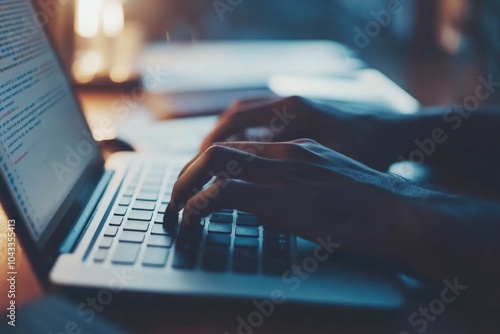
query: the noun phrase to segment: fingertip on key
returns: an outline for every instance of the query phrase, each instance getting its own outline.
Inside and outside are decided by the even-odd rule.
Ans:
[[[163,222],[165,227],[169,226],[173,226],[177,225],[179,218],[179,213],[175,211],[172,211],[167,208],[167,209],[164,214],[164,220]]]

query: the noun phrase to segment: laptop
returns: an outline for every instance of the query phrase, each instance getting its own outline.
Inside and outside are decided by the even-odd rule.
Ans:
[[[163,216],[177,174],[186,162],[184,158],[173,156],[151,156],[131,152],[114,154],[105,163],[84,118],[67,77],[44,30],[31,23],[37,18],[35,8],[29,0],[1,1],[0,6],[0,131],[1,201],[10,219],[15,220],[15,229],[32,264],[41,278],[58,287],[94,289],[107,292],[99,295],[102,302],[109,299],[106,294],[125,291],[176,297],[209,297],[251,300],[270,300],[277,304],[284,302],[328,305],[361,309],[399,310],[407,298],[397,272],[393,270],[374,270],[342,255],[342,247],[328,238],[314,243],[261,226],[255,216],[228,208],[204,218],[199,227],[185,231],[177,225],[164,227]]]

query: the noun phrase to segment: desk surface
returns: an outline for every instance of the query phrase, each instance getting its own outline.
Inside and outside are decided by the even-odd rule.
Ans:
[[[237,333],[237,318],[251,306],[250,302],[241,309],[222,305],[198,307],[194,305],[187,307],[168,306],[157,308],[126,307],[106,312],[106,316],[122,326],[141,333]],[[311,311],[306,308],[292,308],[284,307],[267,320],[256,332],[263,333],[401,333],[417,329],[409,324],[408,317],[422,305],[428,305],[431,300],[424,298],[413,302],[399,314],[388,319],[376,316],[344,315],[331,310],[317,310]],[[485,318],[485,312],[472,312],[470,307],[455,309],[451,307],[428,326],[426,333],[500,333],[498,323],[491,319]],[[38,282],[19,242],[16,249],[17,281],[16,302],[19,307],[46,294]],[[87,91],[80,94],[86,116],[92,128],[98,127],[102,119],[108,119],[112,104],[123,97],[122,93],[98,93]],[[4,212],[0,209],[0,266],[6,268],[7,258],[7,218]],[[6,284],[1,283],[0,288],[0,310],[5,310],[8,304]],[[7,277],[5,269],[0,269],[0,282],[5,282]]]

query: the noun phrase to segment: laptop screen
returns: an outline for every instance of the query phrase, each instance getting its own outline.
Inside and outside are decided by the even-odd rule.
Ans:
[[[69,86],[67,79],[32,5],[29,0],[0,0],[0,170],[9,191],[24,219],[28,224],[30,233],[36,242],[55,226],[49,227],[60,207],[86,169],[99,153]]]

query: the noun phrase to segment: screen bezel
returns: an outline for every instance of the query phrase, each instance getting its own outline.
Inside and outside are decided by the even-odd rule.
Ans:
[[[0,188],[8,190],[0,193],[0,200],[8,218],[16,220],[16,234],[22,243],[23,249],[27,254],[32,265],[42,281],[46,282],[48,278],[48,273],[59,253],[59,247],[91,196],[104,171],[104,160],[96,142],[92,137],[92,144],[96,147],[87,167],[62,204],[54,217],[47,226],[46,230],[52,228],[50,235],[44,236],[45,230],[38,240],[34,239],[30,233],[28,224],[25,220],[9,190],[7,181],[4,175],[0,172]],[[70,92],[70,98],[74,100],[77,110],[84,121],[84,131],[91,132],[80,103],[77,98],[69,76],[57,51],[53,40],[44,27],[40,28],[47,39],[50,47],[55,56],[55,60],[62,71]],[[34,0],[27,0],[33,7],[36,14],[40,14],[40,8]]]

